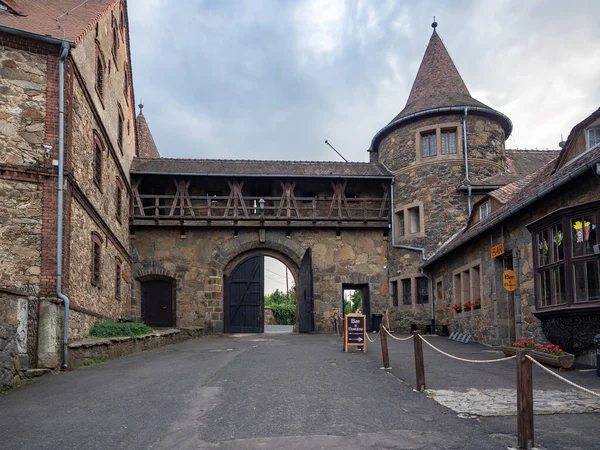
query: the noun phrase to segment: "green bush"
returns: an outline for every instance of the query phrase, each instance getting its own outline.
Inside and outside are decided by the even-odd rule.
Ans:
[[[292,304],[283,304],[279,305],[271,305],[272,312],[277,325],[294,325],[296,321],[296,305]]]
[[[154,330],[143,323],[125,322],[102,322],[94,324],[89,333],[91,337],[116,337],[137,336],[152,333]]]

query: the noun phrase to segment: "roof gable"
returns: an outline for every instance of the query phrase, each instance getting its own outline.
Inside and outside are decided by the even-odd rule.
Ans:
[[[557,166],[557,170],[563,166],[569,164],[577,158],[588,151],[586,144],[585,130],[592,125],[600,122],[600,107],[573,128],[570,133],[558,159]]]

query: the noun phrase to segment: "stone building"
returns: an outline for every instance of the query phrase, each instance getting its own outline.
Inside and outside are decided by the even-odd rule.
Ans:
[[[2,353],[0,364],[7,378],[14,376],[15,370],[30,367],[57,367],[62,360],[63,341],[84,337],[94,321],[130,316],[130,250],[128,220],[130,197],[129,169],[136,152],[136,125],[131,73],[126,1],[100,0],[84,3],[72,0],[41,2],[29,0],[2,0],[0,7],[0,225],[0,329],[8,330],[4,334],[16,337],[16,351]],[[6,362],[15,357],[16,367]],[[63,256],[57,266],[59,252]],[[65,313],[65,301],[70,303]],[[69,321],[63,334],[65,320]]]
[[[530,337],[540,342],[549,341],[578,356],[581,361],[594,365],[593,337],[600,332],[600,231],[598,227],[600,217],[600,108],[573,128],[559,155],[537,172],[489,193],[475,203],[466,228],[438,250],[420,266],[436,281],[436,318],[453,330],[472,334],[480,341],[497,344]],[[516,273],[516,290],[510,291],[503,287],[503,274],[507,269]],[[480,307],[471,306],[478,298]]]
[[[370,162],[242,161],[161,158],[142,110],[135,118],[126,0],[36,2],[32,0],[0,0],[0,255],[0,385],[9,384],[19,368],[57,366],[68,361],[61,350],[69,340],[85,337],[94,322],[127,317],[158,327],[204,326],[211,331],[263,331],[264,256],[276,257],[289,268],[297,284],[297,331],[331,331],[333,315],[343,313],[343,292],[348,289],[360,289],[364,314],[389,311],[400,331],[439,324],[474,333],[481,342],[497,343],[506,338],[541,334],[564,308],[554,293],[535,308],[534,275],[557,269],[558,261],[547,267],[532,257],[531,236],[524,225],[554,210],[555,201],[586,202],[598,193],[593,179],[582,172],[580,190],[557,191],[539,201],[537,212],[523,211],[505,221],[515,202],[532,189],[522,189],[539,167],[552,179],[591,163],[595,153],[581,148],[582,136],[597,139],[588,122],[575,128],[557,161],[558,152],[506,150],[504,145],[513,127],[508,117],[472,98],[435,28],[404,109],[374,136],[369,150]],[[514,298],[497,289],[499,272],[512,264],[521,276]],[[457,316],[449,305],[459,301],[462,306],[476,294],[481,297],[482,311]],[[569,259],[569,264],[584,262],[589,273],[598,259],[588,253]],[[502,259],[486,258],[490,243],[506,243]],[[569,312],[587,309],[568,296]],[[595,223],[587,214],[595,204],[585,206],[581,221]],[[565,281],[565,289],[573,289],[574,281]],[[539,236],[537,221],[531,230]]]

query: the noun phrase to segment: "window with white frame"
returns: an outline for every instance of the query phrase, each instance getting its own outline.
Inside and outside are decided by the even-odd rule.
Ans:
[[[590,149],[600,144],[600,126],[596,127],[590,128],[587,131],[587,149]]]
[[[480,216],[480,220],[483,220],[488,217],[491,213],[491,204],[490,200],[486,200],[480,207],[479,210]]]

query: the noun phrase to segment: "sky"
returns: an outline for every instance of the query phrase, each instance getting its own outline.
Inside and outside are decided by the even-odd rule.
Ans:
[[[339,161],[339,157],[323,143],[326,139],[350,161],[367,161],[371,138],[403,108],[432,31],[433,15],[439,24],[437,29],[473,97],[509,116],[515,126],[506,148],[556,148],[562,134],[566,138],[572,127],[600,106],[600,35],[596,19],[600,16],[600,3],[596,0],[567,2],[563,0],[426,1],[258,0],[176,0],[128,0],[133,73],[136,101],[144,103],[144,113],[162,157],[195,158]]]

